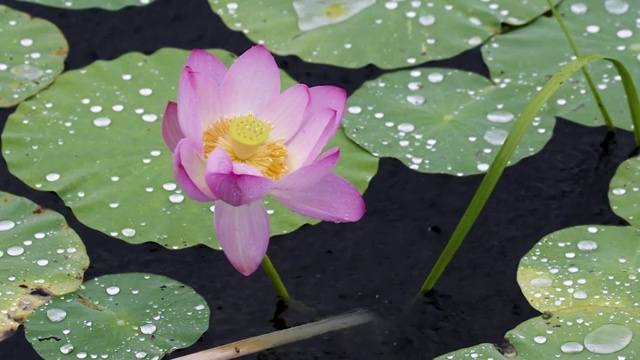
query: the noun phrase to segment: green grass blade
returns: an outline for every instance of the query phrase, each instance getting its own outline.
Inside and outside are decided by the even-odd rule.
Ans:
[[[601,55],[588,55],[577,59],[564,66],[551,78],[531,101],[519,116],[483,180],[453,233],[448,243],[421,288],[419,294],[425,295],[434,287],[467,235],[482,210],[519,143],[535,117],[544,105],[553,95],[563,83],[569,79],[572,75],[592,62],[603,59],[612,62],[620,74],[628,101],[633,124],[636,141],[640,145],[640,105],[637,91],[632,78],[621,61]]]

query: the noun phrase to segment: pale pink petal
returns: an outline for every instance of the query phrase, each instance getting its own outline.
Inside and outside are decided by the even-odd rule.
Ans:
[[[259,200],[248,204],[235,207],[219,200],[215,206],[214,225],[221,246],[226,256],[235,269],[246,276],[252,274],[258,267],[266,254],[270,235],[270,228],[269,219],[263,201]]]
[[[270,195],[275,199],[293,211],[306,216],[327,221],[338,222],[354,222],[360,220],[364,214],[366,209],[363,199],[358,190],[347,180],[333,173],[329,173],[310,186],[302,182],[297,184],[292,181],[288,189],[272,189]]]
[[[323,108],[315,113],[287,145],[287,149],[289,154],[286,164],[291,171],[295,171],[301,167],[309,164],[314,161],[336,132],[339,121],[336,117],[336,111],[328,108]]]
[[[336,111],[336,117],[340,123],[342,119],[346,105],[347,95],[344,89],[335,86],[327,85],[317,86],[309,89],[311,97],[308,112],[311,115],[323,108],[328,107]]]
[[[340,153],[339,148],[332,148],[309,165],[303,167],[294,172],[289,174],[278,180],[270,191],[270,193],[274,191],[288,191],[292,189],[305,188],[311,187],[332,171],[339,159]]]
[[[177,112],[177,104],[173,102],[168,102],[163,115],[162,120],[162,132],[163,138],[168,148],[173,152],[177,145],[180,140],[185,137],[180,128]]]
[[[199,149],[203,149],[203,142],[202,138],[203,130],[221,117],[221,110],[219,92],[219,87],[213,78],[209,74],[193,72],[189,67],[185,67],[181,75],[178,94],[178,99],[177,103],[178,115],[182,131],[194,144]]]
[[[229,69],[223,81],[221,88],[222,101],[225,117],[230,118],[246,115],[250,113],[256,114],[266,108],[280,93],[280,74],[276,63],[273,57],[263,45],[257,45],[248,50],[239,57]]]
[[[206,186],[205,179],[205,171],[206,165],[204,161],[200,156],[197,150],[188,138],[183,138],[177,145],[174,151],[173,165],[174,175],[178,183],[185,193],[192,199],[205,202],[218,200]]]
[[[260,120],[269,122],[273,127],[269,139],[270,141],[281,140],[287,141],[292,138],[294,134],[298,132],[302,124],[309,100],[309,91],[307,85],[299,84],[288,89],[277,97],[265,110],[255,114]]]
[[[208,74],[216,81],[217,85],[221,85],[223,79],[227,71],[225,64],[221,62],[218,58],[206,51],[201,49],[193,49],[186,62],[185,66],[189,66],[194,72],[203,72]]]
[[[246,205],[254,201],[262,199],[270,189],[274,182],[273,180],[265,177],[254,168],[248,165],[239,163],[232,163],[225,151],[219,148],[211,153],[207,161],[205,180],[208,187],[215,196],[227,203],[234,206]]]

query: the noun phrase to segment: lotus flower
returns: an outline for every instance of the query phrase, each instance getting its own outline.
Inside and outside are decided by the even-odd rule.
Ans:
[[[263,200],[264,195],[269,195],[293,211],[312,218],[335,222],[351,222],[359,220],[365,212],[365,205],[357,189],[345,179],[331,172],[339,159],[339,149],[335,148],[320,154],[338,128],[345,109],[346,97],[344,90],[333,86],[320,86],[309,88],[305,85],[295,85],[280,94],[280,74],[274,59],[266,48],[258,45],[243,53],[229,69],[217,58],[203,50],[193,50],[181,74],[176,104],[169,101],[163,116],[162,132],[166,144],[173,153],[173,168],[175,177],[186,195],[195,200],[205,202],[215,202],[214,226],[224,253],[233,266],[244,275],[249,275],[255,271],[266,254],[270,235],[270,224]]]

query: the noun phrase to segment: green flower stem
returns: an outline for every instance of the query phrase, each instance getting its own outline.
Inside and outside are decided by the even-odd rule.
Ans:
[[[581,69],[586,79],[591,92],[592,93],[606,125],[609,130],[610,131],[615,133],[616,129],[597,89],[586,66]],[[549,6],[555,19],[556,19],[576,58],[581,56],[579,51],[571,35],[563,21],[555,6],[553,5],[552,0],[546,0]]]
[[[435,285],[450,262],[478,217],[519,143],[535,117],[542,107],[564,82],[568,80],[573,74],[594,61],[603,59],[613,63],[621,77],[627,98],[631,116],[635,131],[636,142],[640,144],[640,136],[638,131],[640,127],[640,100],[632,78],[621,61],[601,55],[589,55],[578,58],[561,68],[544,86],[529,103],[515,122],[513,127],[499,151],[452,235],[448,243],[421,288],[418,296],[427,294]]]
[[[290,298],[289,294],[281,279],[281,278],[272,263],[269,257],[266,254],[262,261],[262,267],[266,273],[270,280],[277,294],[281,299],[285,300],[289,300]]]

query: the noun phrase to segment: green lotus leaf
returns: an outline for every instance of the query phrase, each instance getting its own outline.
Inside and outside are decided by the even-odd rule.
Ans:
[[[68,227],[62,215],[40,206],[24,198],[16,196],[0,191],[0,279],[0,341],[10,337],[19,326],[24,323],[34,310],[53,297],[75,291],[82,284],[83,274],[90,264],[84,245],[76,233]]]
[[[508,0],[480,1],[454,0],[443,2],[380,0],[294,0],[280,1],[258,0],[209,0],[211,7],[231,29],[244,32],[253,41],[263,43],[274,52],[283,55],[294,54],[309,62],[323,63],[352,68],[360,67],[371,63],[383,68],[396,68],[437,59],[449,58],[481,44],[494,34],[500,32],[501,22],[521,26],[548,10],[547,0]]]
[[[349,98],[349,105],[344,124],[346,135],[376,156],[395,157],[414,170],[431,173],[447,173],[461,176],[486,172],[513,125],[514,121],[527,104],[530,88],[522,86],[511,86],[508,90],[494,85],[487,79],[477,74],[449,69],[430,68],[421,70],[401,71],[387,74],[366,83]],[[511,164],[540,151],[552,136],[555,119],[543,111],[524,137],[511,160]]]
[[[574,56],[555,18],[542,17],[527,26],[506,34],[494,37],[482,47],[483,56],[490,70],[491,76],[496,83],[510,86],[523,85],[535,88],[543,85],[545,81]],[[640,82],[640,43],[637,35],[637,21],[640,3],[626,0],[568,0],[561,3],[558,9],[581,54],[603,54],[621,60],[630,72],[636,84]],[[582,73],[578,73],[552,98],[553,110],[556,115],[587,126],[602,126],[604,122]],[[589,66],[589,71],[616,126],[628,130],[632,129],[627,103],[619,75],[610,63],[602,61]]]
[[[49,85],[63,70],[66,57],[68,53],[68,45],[64,36],[56,26],[49,22],[12,9],[3,5],[0,5],[0,61],[0,108],[12,106],[30,97]]]
[[[621,217],[628,221],[633,226],[640,227],[640,209],[638,205],[640,202],[640,157],[633,157],[621,163],[611,181],[609,189],[609,200],[613,211]]]
[[[37,310],[25,325],[26,336],[40,356],[47,360],[62,359],[158,359],[175,350],[189,346],[198,340],[208,327],[210,311],[204,299],[191,288],[170,278],[158,275],[139,273],[126,273],[99,277],[86,282],[78,292],[58,297]]]
[[[603,307],[576,307],[542,315],[521,324],[506,334],[507,343],[501,345],[502,354],[492,344],[483,344],[470,348],[460,350],[440,356],[435,360],[453,360],[466,359],[489,360],[502,360],[515,358],[525,360],[558,359],[592,360],[601,359],[636,359],[640,354],[640,311],[636,308],[618,309]]]
[[[636,256],[640,251],[640,229],[628,227],[590,225],[568,228],[552,233],[541,240],[523,257],[519,265],[517,279],[524,294],[532,306],[542,312],[581,306],[624,307],[632,307],[640,301],[638,273],[640,266],[640,259]]]
[[[101,8],[108,10],[117,10],[129,6],[144,6],[156,1],[154,0],[17,0],[19,1],[30,2],[53,7],[71,9]]]
[[[201,244],[214,248],[220,248],[212,225],[212,204],[193,201],[183,195],[172,174],[172,153],[166,148],[161,135],[161,116],[167,101],[175,99],[179,76],[189,51],[174,49],[163,49],[149,56],[138,53],[130,53],[112,61],[99,61],[86,68],[65,73],[48,89],[20,106],[9,118],[2,137],[4,153],[10,171],[31,186],[41,190],[55,191],[86,225],[131,243],[154,242],[175,249]],[[350,141],[340,131],[330,146],[341,146],[342,159],[335,171],[347,178],[363,191],[377,169],[378,160]],[[307,223],[318,222],[292,213],[281,205],[268,200],[266,205],[271,217],[272,235],[288,233]],[[236,56],[221,50],[213,50],[215,54],[229,66]],[[283,74],[283,87],[290,87],[295,82]]]

